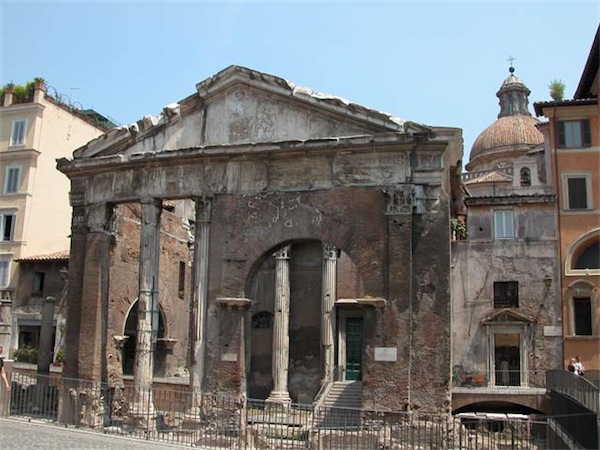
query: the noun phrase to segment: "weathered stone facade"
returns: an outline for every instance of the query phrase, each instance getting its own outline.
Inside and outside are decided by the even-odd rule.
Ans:
[[[297,86],[276,77],[234,66],[197,85],[197,93],[176,104],[168,105],[159,117],[148,116],[132,126],[119,128],[75,151],[73,160],[60,160],[58,166],[72,181],[71,201],[74,209],[71,260],[82,269],[69,272],[68,376],[92,379],[105,378],[102,354],[119,355],[112,335],[120,332],[132,299],[143,296],[149,315],[163,310],[167,329],[189,317],[190,383],[197,392],[255,396],[277,402],[311,402],[322,385],[338,379],[358,379],[363,381],[363,404],[367,407],[448,411],[450,406],[450,217],[462,151],[461,130],[415,124]],[[190,231],[194,237],[189,306],[172,294],[165,266],[184,260],[185,248],[166,244],[164,203],[173,199],[194,202],[196,212]],[[115,245],[114,211],[136,202],[143,204],[137,240],[135,230],[123,231],[127,242]],[[156,322],[149,329],[140,310],[136,332],[158,333]],[[135,381],[149,379],[137,366],[144,357],[137,347]],[[182,350],[177,340],[175,360],[166,365],[181,363]],[[147,248],[160,239],[159,253]],[[153,276],[165,281],[148,287]],[[103,313],[108,315],[108,325],[102,322]]]
[[[486,409],[524,411],[533,409],[542,410],[540,406],[532,408],[525,395],[544,397],[545,371],[561,368],[561,310],[558,292],[556,203],[548,173],[549,157],[542,147],[543,138],[527,108],[529,89],[515,76],[511,67],[511,73],[498,92],[501,109],[500,118],[484,131],[475,143],[467,173],[463,175],[466,208],[463,212],[467,233],[452,244],[452,318],[453,402],[455,411]],[[508,387],[518,387],[522,395],[512,396]],[[476,398],[482,393],[493,394],[494,400]],[[469,397],[469,389],[479,388],[484,390]],[[508,122],[525,126],[507,126]]]

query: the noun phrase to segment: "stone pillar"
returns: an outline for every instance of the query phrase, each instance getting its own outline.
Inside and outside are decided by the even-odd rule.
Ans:
[[[78,370],[79,364],[78,360],[80,343],[79,338],[81,314],[81,305],[86,248],[87,224],[87,212],[85,207],[75,203],[75,195],[71,193],[71,203],[73,207],[71,228],[70,253],[68,279],[68,289],[66,293],[66,305],[65,312],[66,316],[65,333],[65,361],[63,365],[63,377],[68,378],[78,378]]]
[[[105,365],[104,344],[106,332],[106,325],[105,316],[108,306],[108,292],[109,260],[112,235],[109,230],[112,226],[112,208],[105,204],[97,204],[88,207],[88,231],[86,237],[86,246],[84,259],[83,284],[81,288],[81,299],[69,299],[81,302],[79,322],[80,326],[78,343],[79,347],[78,377],[86,380],[101,381],[103,377],[103,369]],[[76,261],[70,261],[70,266],[79,262],[76,257]],[[75,273],[79,269],[75,268]]]
[[[191,383],[194,388],[194,406],[198,406],[202,392],[205,368],[206,326],[206,316],[208,296],[208,274],[210,225],[212,202],[210,198],[200,197],[195,200],[196,216],[194,247],[194,294],[194,306],[193,310],[194,318],[194,366],[191,372]]]
[[[72,180],[71,185],[70,200],[72,211],[69,269],[68,274],[68,289],[65,294],[65,314],[66,318],[64,334],[65,350],[65,359],[63,363],[63,370],[64,388],[60,392],[58,417],[61,423],[72,424],[79,424],[80,413],[77,409],[75,400],[77,395],[78,384],[76,380],[79,376],[79,357],[83,285],[87,244],[87,218],[88,212],[85,204],[84,186]]]
[[[331,244],[323,243],[323,257],[324,259],[322,272],[321,333],[321,341],[323,364],[323,382],[333,381],[334,357],[334,331],[335,323],[334,306],[337,296],[337,271],[338,249]]]
[[[158,293],[159,275],[159,266],[160,218],[162,210],[161,200],[151,199],[141,201],[141,216],[139,272],[138,314],[136,352],[134,363],[134,377],[135,397],[133,409],[134,416],[147,420],[145,426],[153,429],[155,424],[150,422],[154,417],[154,408],[152,398],[153,360],[153,353],[155,349],[158,329],[158,313],[159,297]]]
[[[37,374],[42,376],[39,381],[46,382],[50,372],[50,365],[52,357],[53,345],[52,341],[54,326],[54,318],[55,298],[49,296],[44,299],[42,309],[42,321],[41,325],[39,349],[37,363]]]
[[[9,353],[11,347],[12,325],[13,318],[12,311],[12,301],[9,299],[0,299],[0,346],[2,346],[7,354]]]
[[[412,385],[411,372],[414,360],[413,335],[414,323],[412,319],[413,315],[412,229],[413,225],[412,217],[414,204],[413,185],[400,185],[387,191],[386,213],[388,221],[387,234],[388,242],[386,292],[388,307],[373,313],[375,317],[369,317],[374,323],[375,329],[398,329],[395,336],[388,335],[375,342],[375,346],[396,347],[396,353],[401,356],[395,362],[379,362],[382,386],[373,387],[387,393],[384,397],[390,400],[388,405],[384,401],[379,403],[386,407],[391,407],[395,404],[402,404],[411,407],[411,393]],[[385,386],[384,379],[395,379],[395,386]]]
[[[266,402],[288,404],[291,402],[288,390],[289,348],[289,321],[290,299],[289,263],[291,246],[288,245],[275,252],[276,264],[275,308],[273,334],[272,370],[273,380],[273,389]]]

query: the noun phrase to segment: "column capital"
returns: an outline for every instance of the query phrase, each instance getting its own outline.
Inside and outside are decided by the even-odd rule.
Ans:
[[[412,214],[413,212],[414,194],[412,185],[409,184],[405,185],[401,185],[387,188],[383,191],[386,202],[386,214],[390,215],[401,214]]]
[[[71,235],[80,235],[84,234],[87,230],[87,212],[85,206],[81,205],[73,206],[71,225]]]
[[[286,259],[290,259],[291,248],[291,244],[286,246],[282,247],[274,252],[273,256],[277,259],[281,260]]]
[[[212,205],[213,201],[212,197],[204,196],[194,197],[195,206],[196,210],[196,219],[195,219],[197,223],[207,222],[211,222],[212,209]]]
[[[322,246],[323,250],[323,258],[326,259],[332,259],[336,260],[338,259],[340,255],[340,251],[335,245],[324,242],[323,242]]]
[[[90,232],[103,233],[109,233],[112,227],[113,211],[113,206],[106,203],[91,204],[87,208],[87,227]]]

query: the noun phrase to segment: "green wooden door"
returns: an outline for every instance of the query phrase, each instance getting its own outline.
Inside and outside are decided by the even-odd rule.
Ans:
[[[346,321],[346,380],[362,380],[362,358],[363,336],[363,318],[348,318]]]

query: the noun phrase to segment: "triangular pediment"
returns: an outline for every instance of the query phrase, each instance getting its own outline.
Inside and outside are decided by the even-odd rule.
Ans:
[[[231,66],[196,85],[196,93],[179,102],[166,106],[160,115],[148,116],[133,124],[116,128],[101,136],[75,152],[74,157],[92,157],[120,154],[155,153],[190,148],[312,140],[371,135],[394,132],[423,133],[432,132],[430,127],[403,120],[384,113],[348,101],[340,97],[323,94],[271,75],[237,66]]]
[[[482,320],[482,324],[487,325],[494,325],[515,324],[530,325],[533,321],[531,318],[518,312],[513,309],[506,308],[496,311]]]

